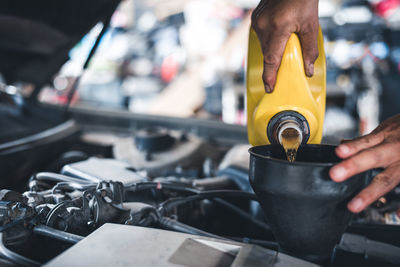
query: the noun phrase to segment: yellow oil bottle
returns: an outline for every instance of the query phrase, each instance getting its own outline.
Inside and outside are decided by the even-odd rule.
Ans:
[[[278,143],[282,144],[282,134],[284,139],[288,129],[296,131],[299,136],[300,143],[309,143],[316,144],[321,142],[324,116],[325,112],[326,86],[326,66],[322,32],[319,28],[318,43],[319,56],[314,65],[314,73],[313,77],[309,78],[305,75],[301,46],[298,36],[296,34],[292,34],[286,46],[278,73],[275,87],[273,92],[269,94],[264,92],[264,86],[262,78],[263,66],[263,56],[259,41],[257,36],[253,29],[250,30],[247,65],[247,110],[248,136],[250,144],[255,145],[262,145],[272,143]]]

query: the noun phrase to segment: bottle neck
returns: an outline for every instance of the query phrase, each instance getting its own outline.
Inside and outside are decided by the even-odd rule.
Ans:
[[[301,126],[297,121],[287,120],[289,121],[283,121],[277,128],[278,133],[277,133],[279,144],[283,145],[284,140],[282,139],[294,139],[299,140],[299,144],[301,144],[303,140],[303,134]]]
[[[267,134],[269,141],[273,144],[282,144],[282,137],[285,132],[290,132],[293,134],[297,134],[300,138],[302,144],[306,144],[309,139],[310,135],[310,130],[309,125],[307,121],[304,116],[299,113],[295,111],[287,110],[288,111],[283,111],[275,115],[269,122],[267,128]]]

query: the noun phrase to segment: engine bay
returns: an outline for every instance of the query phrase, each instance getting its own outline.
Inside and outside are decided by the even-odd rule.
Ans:
[[[10,265],[33,266],[41,265],[57,259],[103,228],[112,229],[109,223],[133,227],[143,227],[151,231],[165,230],[215,240],[257,247],[275,255],[288,256],[280,252],[248,180],[249,157],[247,144],[223,143],[216,139],[195,134],[189,131],[182,131],[156,126],[131,129],[110,127],[106,129],[92,126],[85,126],[70,120],[44,132],[4,144],[1,151],[2,155],[3,188],[0,192],[1,226],[2,243],[0,253],[2,263]],[[398,225],[399,191],[395,190],[363,213],[354,217],[350,226],[332,253],[331,262],[323,265],[330,266],[393,266],[398,263],[399,229]],[[313,266],[313,263],[301,260],[302,255],[295,255],[298,262],[292,262],[289,266]],[[372,242],[379,243],[371,248],[359,248]],[[14,165],[27,167],[16,172],[12,170]],[[23,163],[29,155],[29,164]],[[280,266],[272,262],[269,266]]]

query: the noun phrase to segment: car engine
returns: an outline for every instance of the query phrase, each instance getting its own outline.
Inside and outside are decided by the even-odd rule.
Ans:
[[[156,230],[160,229],[213,239],[252,245],[277,252],[278,247],[248,181],[248,144],[227,145],[191,133],[160,127],[146,127],[134,131],[120,130],[101,130],[90,127],[79,127],[70,119],[59,130],[43,136],[43,132],[25,139],[19,139],[19,143],[10,144],[2,149],[3,161],[1,168],[15,176],[14,180],[5,175],[3,180],[9,187],[0,191],[0,232],[2,242],[0,246],[0,262],[5,265],[38,266],[52,261],[103,226],[110,223]],[[352,238],[356,237],[383,238],[384,244],[395,248],[396,242],[385,237],[389,231],[399,234],[396,218],[399,209],[398,192],[394,191],[362,214],[355,217],[345,236]],[[365,251],[360,252],[344,245],[347,241],[342,238],[343,243],[337,246],[332,266],[343,266],[341,260],[355,254],[362,260],[367,258]],[[7,161],[21,160],[17,163],[23,166],[23,154],[38,156],[31,158],[29,168],[13,173]],[[299,259],[290,266],[312,266]],[[385,263],[385,258],[378,253],[377,258]],[[43,145],[43,140],[47,140],[49,144]],[[56,147],[63,150],[54,151]]]
[[[73,150],[62,152],[60,156],[44,164],[43,171],[33,172],[25,185],[20,184],[13,187],[18,191],[5,189],[1,190],[1,226],[3,235],[4,261],[19,265],[39,265],[51,259],[67,248],[85,237],[106,223],[113,223],[163,229],[211,237],[230,236],[234,240],[252,242],[250,238],[255,238],[254,242],[272,238],[269,228],[262,220],[255,196],[251,191],[247,176],[248,160],[247,153],[248,145],[240,145],[232,148],[228,146],[214,145],[194,135],[158,127],[151,127],[136,131],[133,136],[128,133],[75,132],[61,142],[67,142],[66,146],[72,146]],[[40,148],[32,144],[27,150],[32,151]],[[17,255],[5,247],[22,254]],[[23,150],[15,154],[27,153]]]

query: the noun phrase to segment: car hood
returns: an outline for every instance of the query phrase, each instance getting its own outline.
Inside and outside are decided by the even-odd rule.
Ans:
[[[70,49],[98,22],[106,21],[112,14],[121,0],[38,0],[34,1],[28,0],[1,0],[0,5],[0,71],[6,83],[23,82],[31,83],[39,87],[49,82],[54,75],[67,60]]]

